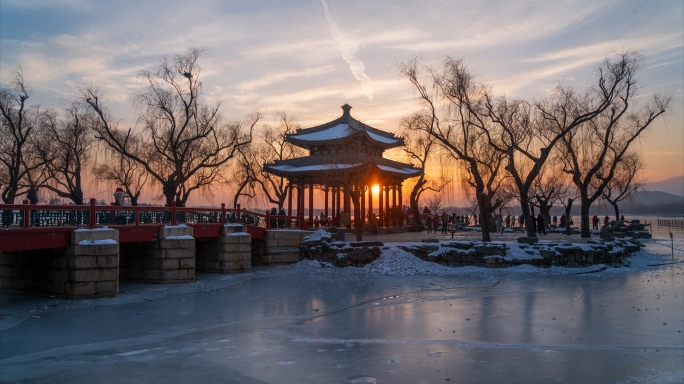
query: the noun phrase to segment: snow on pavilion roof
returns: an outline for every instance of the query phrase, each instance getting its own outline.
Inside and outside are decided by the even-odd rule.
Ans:
[[[354,159],[350,158],[349,154],[332,154],[330,155],[316,155],[287,160],[277,161],[273,164],[268,164],[264,165],[264,170],[270,173],[283,177],[293,177],[302,176],[319,177],[324,178],[331,175],[331,172],[346,170],[351,170],[366,165],[372,165],[375,169],[377,173],[384,177],[388,177],[404,179],[415,177],[423,173],[422,169],[413,167],[411,164],[407,164],[376,156],[368,156]]]
[[[348,141],[362,135],[366,137],[373,144],[378,147],[387,149],[404,145],[404,140],[400,137],[396,137],[393,133],[387,132],[371,127],[360,122],[352,117],[349,112],[352,107],[346,104],[342,107],[344,114],[340,117],[327,123],[313,127],[299,130],[293,134],[287,135],[287,140],[293,144],[301,147],[308,148],[319,145],[333,145]]]

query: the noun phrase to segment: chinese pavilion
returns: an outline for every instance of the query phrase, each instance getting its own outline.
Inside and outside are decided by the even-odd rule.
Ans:
[[[265,171],[287,179],[289,183],[288,204],[288,215],[292,215],[292,202],[294,189],[297,189],[297,213],[302,214],[305,207],[305,190],[308,189],[308,210],[310,222],[314,219],[313,194],[315,186],[324,191],[325,206],[323,213],[326,218],[332,216],[334,222],[340,222],[341,213],[347,213],[346,218],[351,216],[351,194],[358,194],[358,203],[354,205],[355,217],[368,218],[374,207],[373,194],[373,186],[377,186],[379,221],[380,225],[389,226],[402,225],[402,182],[406,179],[418,176],[424,171],[411,165],[391,160],[383,157],[383,152],[388,149],[403,146],[405,140],[390,133],[369,126],[353,118],[350,114],[351,105],[344,104],[342,116],[330,122],[310,128],[300,129],[295,133],[286,136],[286,141],[292,144],[309,150],[309,156],[278,161],[263,166]]]

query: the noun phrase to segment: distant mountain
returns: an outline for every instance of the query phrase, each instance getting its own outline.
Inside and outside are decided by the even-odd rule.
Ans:
[[[658,191],[638,191],[633,193],[625,202],[630,205],[655,206],[656,205],[676,203],[684,203],[684,197],[679,196],[669,193]]]
[[[666,192],[666,193],[681,197],[684,197],[684,176],[683,176],[669,178],[658,182],[647,183],[644,187],[644,191],[655,191]]]

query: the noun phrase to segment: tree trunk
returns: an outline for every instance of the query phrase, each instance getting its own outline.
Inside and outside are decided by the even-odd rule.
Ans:
[[[591,204],[588,200],[583,197],[581,201],[581,215],[580,219],[581,231],[581,238],[591,238],[590,229],[590,217],[589,213]]]
[[[537,237],[532,223],[533,217],[533,211],[531,214],[530,207],[530,203],[529,198],[526,190],[524,194],[521,189],[520,200],[523,218],[525,222],[525,226],[527,235],[527,237]]]
[[[545,229],[549,228],[551,223],[550,210],[552,207],[547,204],[540,204],[540,213],[544,219],[544,223]]]
[[[565,223],[565,233],[566,235],[570,235],[572,234],[572,230],[570,222],[571,212],[572,206],[574,199],[568,198],[568,202],[565,208],[565,218],[566,216]]]
[[[491,238],[490,233],[492,224],[492,215],[493,211],[490,202],[484,196],[484,191],[476,192],[477,196],[478,204],[480,208],[480,224],[482,236],[482,241],[486,242],[490,242]]]
[[[410,195],[410,203],[409,201],[411,213],[413,214],[415,225],[421,225],[422,223],[420,213],[421,213],[419,205],[419,191],[422,186],[419,181],[414,187]]]
[[[608,200],[609,203],[613,206],[615,213],[615,219],[617,222],[620,218],[619,214],[619,210],[617,202],[612,201]]]

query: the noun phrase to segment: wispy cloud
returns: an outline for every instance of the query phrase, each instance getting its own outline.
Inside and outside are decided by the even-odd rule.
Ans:
[[[373,91],[371,82],[365,71],[365,63],[356,57],[356,53],[358,50],[358,44],[348,35],[344,31],[339,29],[330,14],[328,6],[325,0],[321,0],[331,36],[337,42],[342,58],[348,63],[350,70],[355,78],[360,81],[365,95],[369,99],[373,99]]]
[[[298,78],[311,77],[333,72],[336,68],[333,66],[324,66],[326,67],[310,68],[299,71],[288,71],[268,73],[256,79],[250,80],[237,84],[236,87],[238,90],[247,92],[291,79]]]

